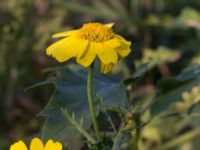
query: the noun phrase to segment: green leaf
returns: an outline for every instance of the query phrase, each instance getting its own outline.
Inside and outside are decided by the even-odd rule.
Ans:
[[[128,142],[128,140],[130,140],[132,135],[131,134],[130,132],[126,131],[119,131],[117,135],[114,137],[113,141],[113,145],[112,150],[120,150],[121,148],[120,149],[121,144],[126,143],[124,142]]]
[[[163,46],[159,46],[156,50],[150,49],[148,48],[143,50],[143,56],[141,60],[137,60],[134,62],[136,66],[136,70],[134,74],[129,78],[124,81],[126,85],[127,84],[128,84],[135,81],[137,79],[144,76],[146,73],[153,69],[153,68],[166,63],[171,63],[177,61],[180,57],[180,52],[177,51]]]
[[[181,95],[182,93],[187,91],[191,91],[194,86],[198,86],[200,83],[199,76],[200,78],[200,65],[194,65],[190,66],[184,70],[175,78],[177,80],[173,82],[175,85],[172,84],[172,86],[171,90],[167,90],[167,92],[161,95],[157,95],[159,96],[156,98],[155,97],[155,101],[151,106],[151,111],[152,115],[155,115],[168,108],[172,103],[177,102],[182,100]],[[159,90],[160,86],[164,86],[163,84],[159,85],[158,88]],[[176,81],[177,83],[177,84],[175,83]],[[162,88],[161,91],[163,90]],[[163,80],[162,82],[164,82]],[[174,88],[175,87],[177,88]]]
[[[87,72],[82,68],[76,66],[78,65],[70,65],[69,67],[65,67],[57,68],[56,71],[57,76],[45,82],[55,85],[55,91],[47,105],[44,109],[40,114],[40,115],[48,117],[43,129],[43,139],[45,140],[53,137],[58,140],[62,140],[68,138],[69,138],[77,133],[76,129],[73,128],[64,118],[61,113],[61,108],[67,109],[70,112],[75,112],[78,121],[82,116],[84,120],[83,122],[83,126],[86,130],[90,128],[91,122],[89,112],[86,89]],[[127,100],[125,88],[123,84],[118,77],[112,77],[108,75],[103,75],[95,70],[94,75],[93,82],[94,96],[96,92],[96,94],[101,95],[104,104],[114,104],[118,105],[122,107],[126,105]],[[94,98],[95,100],[95,95]]]
[[[89,141],[87,142],[90,142],[94,144],[95,143],[96,143],[95,139],[82,127],[83,123],[83,119],[81,117],[80,122],[81,123],[77,122],[77,121],[75,117],[75,116],[74,112],[71,117],[71,114],[66,110],[62,110],[62,112],[66,119],[78,130],[81,134],[82,135]]]
[[[183,9],[179,17],[178,16],[179,21],[184,22],[182,23],[187,23],[189,21],[193,21],[200,22],[200,12],[192,8],[188,7],[187,7]]]
[[[196,103],[188,110],[190,111],[188,111],[190,115],[194,115],[197,116],[197,114],[200,118],[200,102]]]
[[[136,71],[133,75],[133,79],[143,76],[145,73],[149,71],[156,66],[156,63],[154,62],[149,62],[151,63],[146,63],[142,64],[138,67]]]
[[[93,16],[100,17],[116,19],[120,16],[116,13],[116,12],[107,5],[106,5],[103,3],[99,2],[98,5],[89,5],[84,3],[80,3],[82,4],[73,1],[67,0],[64,2],[64,6],[69,10],[81,13],[88,14],[92,14]]]
[[[193,87],[198,85],[200,84],[200,80],[192,80],[194,81],[186,82],[186,83],[171,91],[163,95],[159,96],[155,99],[155,101],[151,106],[151,111],[152,115],[156,115],[165,110],[167,110],[167,109],[172,103],[176,102],[181,101],[181,94],[186,91],[190,91]]]
[[[188,111],[190,118],[190,122],[193,127],[199,127],[200,125],[200,102],[196,103],[195,103]]]
[[[184,81],[191,80],[196,78],[196,79],[200,78],[200,65],[194,65],[190,66],[183,70],[181,74],[177,76],[176,80],[177,79],[179,81]]]
[[[171,78],[167,79],[164,79],[166,80],[162,79],[157,82],[157,87],[159,91],[158,92],[163,94],[169,91],[171,91],[171,90],[176,88],[180,86],[182,82],[177,81],[176,78]]]
[[[143,50],[143,56],[141,60],[135,62],[136,66],[140,66],[142,64],[149,63],[153,63],[155,66],[160,65],[164,63],[171,63],[177,61],[180,57],[180,52],[176,51],[178,50],[171,49],[167,47],[161,46],[158,47],[158,48],[154,50],[152,49],[147,48]]]

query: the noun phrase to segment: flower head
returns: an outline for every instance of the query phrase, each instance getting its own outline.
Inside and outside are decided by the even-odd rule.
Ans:
[[[84,24],[80,29],[64,32],[53,35],[53,37],[62,37],[64,38],[60,40],[49,46],[46,51],[48,56],[49,55],[50,55],[57,59],[60,62],[64,62],[68,60],[73,57],[77,58],[76,59],[76,62],[85,67],[87,67],[91,65],[95,59],[97,56],[101,62],[101,72],[105,73],[109,72],[112,68],[113,64],[115,64],[119,59],[119,58],[127,56],[130,52],[131,51],[130,46],[131,46],[131,42],[127,41],[122,37],[119,35],[115,34],[112,30],[112,28],[113,24],[104,24],[106,25],[99,23],[87,23],[89,24]]]
[[[62,150],[62,144],[58,142],[53,142],[52,140],[48,140],[46,144],[45,143],[45,147],[42,142],[39,138],[35,138],[33,139],[32,140],[30,146],[30,150]],[[24,142],[23,141],[19,141],[17,142],[12,145],[11,144],[10,150],[28,150],[28,149]]]

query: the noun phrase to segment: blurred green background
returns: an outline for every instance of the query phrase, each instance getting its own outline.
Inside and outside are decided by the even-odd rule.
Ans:
[[[1,0],[0,3],[0,108],[0,149],[4,149],[15,140],[20,138],[23,139],[39,135],[41,125],[44,121],[44,118],[36,117],[37,115],[47,102],[52,92],[52,87],[40,87],[25,92],[24,89],[47,78],[48,74],[42,71],[46,68],[64,64],[59,64],[53,59],[45,55],[45,48],[52,42],[51,35],[54,33],[81,27],[82,23],[93,22],[99,22],[106,23],[115,22],[114,31],[120,34],[133,43],[132,52],[124,63],[114,68],[114,73],[121,73],[126,77],[130,76],[139,64],[151,61],[166,56],[167,58],[163,58],[163,64],[151,72],[148,77],[143,82],[140,89],[137,92],[140,97],[145,91],[147,95],[154,92],[154,86],[156,79],[164,78],[166,79],[180,72],[183,68],[192,63],[196,64],[200,64],[200,0]],[[155,53],[158,49],[162,53]],[[168,53],[169,49],[173,53]],[[165,63],[173,63],[168,65]]]

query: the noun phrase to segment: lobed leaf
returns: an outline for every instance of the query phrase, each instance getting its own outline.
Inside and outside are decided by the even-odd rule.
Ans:
[[[83,126],[86,130],[90,128],[91,123],[88,104],[86,87],[87,73],[84,69],[75,65],[71,65],[68,67],[61,67],[56,69],[57,76],[45,82],[55,85],[55,90],[50,100],[46,106],[40,114],[40,115],[48,117],[43,129],[43,139],[47,139],[53,136],[57,140],[63,140],[69,138],[77,133],[76,129],[74,129],[66,119],[62,116],[60,108],[66,109],[70,112],[75,112],[77,120],[80,120],[83,116]],[[122,81],[120,82],[118,77],[113,77],[102,75],[96,71],[94,73],[93,83],[94,95],[95,93],[101,96],[104,104],[114,104],[118,106],[125,107],[127,102],[126,91]],[[94,96],[93,100],[98,100]],[[97,111],[98,107],[96,107],[96,113]]]

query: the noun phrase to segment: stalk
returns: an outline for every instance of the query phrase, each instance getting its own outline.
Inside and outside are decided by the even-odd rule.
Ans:
[[[101,138],[99,128],[96,117],[94,107],[94,103],[92,97],[92,85],[93,69],[93,65],[92,65],[88,68],[88,72],[87,85],[87,90],[88,100],[90,112],[92,120],[94,126],[95,134],[98,140],[102,139]]]

